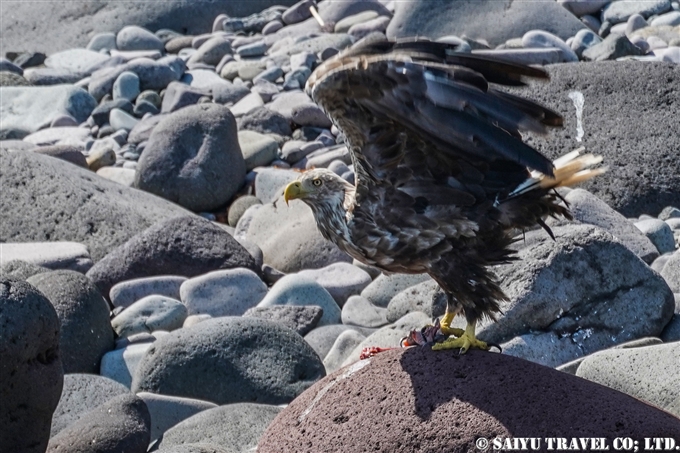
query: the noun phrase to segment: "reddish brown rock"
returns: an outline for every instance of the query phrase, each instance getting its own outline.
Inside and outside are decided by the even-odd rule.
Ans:
[[[320,381],[302,394],[277,416],[259,441],[258,453],[283,452],[425,452],[459,452],[478,451],[474,444],[478,438],[515,437],[540,437],[542,441],[539,451],[547,451],[546,437],[605,437],[610,450],[616,437],[628,437],[641,441],[645,437],[680,437],[680,419],[624,394],[565,373],[514,357],[474,350],[460,357],[455,352],[434,352],[422,347],[404,350],[392,350],[340,370]]]

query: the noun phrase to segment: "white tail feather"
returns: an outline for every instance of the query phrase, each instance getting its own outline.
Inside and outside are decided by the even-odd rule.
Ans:
[[[531,171],[531,177],[518,186],[513,192],[509,194],[508,199],[516,197],[531,190],[538,188],[547,189],[559,187],[568,187],[586,181],[606,172],[606,167],[590,168],[602,162],[603,158],[589,153],[581,155],[585,148],[581,147],[553,161],[554,169],[554,176],[552,177],[536,171]]]

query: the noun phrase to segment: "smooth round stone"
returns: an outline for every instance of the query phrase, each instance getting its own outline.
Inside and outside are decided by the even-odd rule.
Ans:
[[[595,17],[591,15],[583,15],[585,16],[581,17],[581,22],[594,32],[597,33],[602,25],[600,21]]]
[[[179,287],[188,279],[182,276],[160,275],[157,276],[141,278],[123,281],[113,286],[110,290],[109,294],[111,302],[115,307],[128,307],[137,301],[151,295],[160,295],[179,300],[180,298]]]
[[[664,49],[668,47],[668,46],[667,42],[660,38],[656,36],[649,36],[646,40],[651,50]]]
[[[196,399],[165,395],[161,395],[145,392],[140,392],[137,396],[145,402],[151,416],[151,431],[150,436],[152,441],[158,439],[169,429],[181,422],[203,411],[217,407],[214,403]]]
[[[570,46],[575,53],[580,56],[584,50],[602,41],[600,37],[595,33],[587,29],[583,29],[578,32],[574,37]]]
[[[114,83],[112,91],[113,96],[113,100],[124,99],[132,102],[140,93],[140,81],[138,75],[132,72],[126,71],[119,75]]]
[[[360,13],[349,16],[342,19],[335,24],[334,31],[336,33],[347,33],[352,26],[373,20],[379,16],[379,13],[376,11],[365,11]]]
[[[558,0],[559,4],[568,10],[573,14],[578,17],[591,14],[598,14],[603,7],[611,1],[609,0]]]
[[[635,223],[635,226],[647,236],[656,247],[660,254],[675,251],[675,241],[672,230],[668,224],[662,220],[658,219],[647,219]]]
[[[339,160],[334,160],[329,164],[328,169],[338,175],[342,175],[347,172],[350,171],[349,167],[343,161]]]
[[[245,195],[236,199],[230,206],[228,212],[228,224],[235,228],[238,222],[241,217],[250,206],[256,205],[260,205],[261,201],[256,197],[252,195]]]
[[[282,22],[279,20],[274,20],[266,24],[262,31],[263,36],[264,35],[270,35],[275,33],[280,30],[284,26]]]
[[[253,307],[246,311],[243,316],[270,320],[296,331],[299,335],[304,336],[316,327],[323,313],[322,307],[315,305],[302,306],[296,305],[276,305],[265,307]]]
[[[297,86],[301,88],[305,86],[307,80],[311,74],[311,70],[305,66],[301,66],[295,69],[294,69],[287,73],[284,79],[284,90],[289,82],[297,82]],[[295,89],[295,86],[290,85],[289,89]]]
[[[548,32],[540,30],[533,30],[524,34],[522,38],[522,45],[526,48],[559,48],[563,53],[564,61],[571,62],[578,62],[578,57],[570,47],[560,38]]]
[[[111,323],[114,330],[119,337],[127,337],[138,333],[147,332],[149,333],[158,330],[170,331],[181,328],[188,314],[187,307],[183,305],[180,301],[163,296],[157,295],[149,295],[134,303],[114,318]]]
[[[242,153],[246,163],[246,169],[249,171],[259,166],[266,166],[277,157],[278,149],[278,143],[271,137],[257,132],[246,130],[238,132],[238,139]]]
[[[680,219],[680,209],[677,208],[673,206],[666,206],[660,213],[658,216],[659,219],[664,220],[673,219],[675,218]]]
[[[639,14],[645,17],[663,13],[671,9],[671,4],[670,0],[648,0],[643,2],[615,1],[610,3],[604,7],[602,14],[603,21],[607,21],[614,24],[625,22],[634,14]]]
[[[73,127],[78,126],[77,120],[70,115],[60,115],[51,122],[50,127]]]
[[[348,34],[357,40],[365,38],[370,39],[375,36],[379,40],[383,40],[384,35],[391,21],[391,18],[386,16],[381,16],[372,20],[354,25],[349,29]]]
[[[359,294],[372,280],[369,274],[355,266],[348,263],[340,262],[342,263],[335,263],[320,269],[308,269],[298,272],[298,276],[312,279],[329,292],[339,306],[342,307],[347,299],[352,295]]]
[[[281,18],[284,24],[289,25],[301,22],[311,17],[311,13],[310,8],[315,6],[313,0],[302,0],[287,9],[283,14]]]
[[[153,115],[160,113],[160,111],[155,105],[150,102],[143,100],[138,99],[135,104],[133,112],[135,116],[139,117],[143,117],[146,113]]]
[[[275,84],[266,80],[262,79],[256,81],[252,87],[251,91],[257,93],[262,99],[265,103],[270,102],[273,97],[279,93],[279,87]]]
[[[651,21],[651,26],[664,26],[662,25],[671,26],[675,26],[680,25],[680,11],[674,11],[664,14],[660,15]]]
[[[242,57],[255,57],[260,56],[264,56],[269,47],[263,40],[256,42],[241,46],[236,51],[237,54]]]
[[[134,170],[108,166],[107,167],[103,167],[96,171],[97,175],[125,186],[128,187],[132,187],[133,181],[134,183],[135,172]]]
[[[116,153],[114,149],[114,141],[109,139],[96,140],[89,153],[86,159],[88,167],[95,172],[104,167],[113,165],[116,161]]]
[[[106,50],[117,49],[116,38],[116,34],[111,32],[105,32],[103,33],[98,33],[93,36],[86,47],[88,50],[97,51]]]
[[[366,337],[356,330],[349,329],[340,333],[325,357],[323,361],[327,374],[329,374],[340,368],[351,353]]]
[[[447,44],[456,45],[457,47],[456,51],[463,52],[467,53],[472,51],[471,47],[468,42],[461,38],[457,36],[453,35],[446,35],[435,40],[438,42],[442,42]]]
[[[291,274],[285,276],[272,286],[269,292],[257,306],[262,307],[277,305],[319,305],[323,310],[323,314],[318,325],[321,326],[332,324],[337,324],[341,322],[341,312],[340,308],[329,292],[318,283],[309,277],[302,276],[297,274]]]
[[[291,112],[293,122],[301,126],[310,126],[314,127],[327,128],[331,127],[332,123],[321,108],[315,104],[302,104],[294,107]]]
[[[193,326],[199,323],[213,318],[211,315],[207,314],[200,314],[198,315],[189,315],[185,321],[183,327],[184,328],[192,327]]]
[[[343,324],[374,328],[385,326],[388,322],[386,317],[387,309],[382,307],[378,307],[372,304],[365,298],[359,295],[355,295],[348,298],[342,309],[341,319]]]
[[[249,269],[239,268],[235,269],[214,271],[188,280],[180,286],[180,296],[190,315],[201,314],[208,314],[214,317],[227,316],[239,316],[260,303],[267,293],[267,287],[257,275]]]
[[[252,92],[247,87],[240,85],[236,85],[232,83],[226,83],[212,86],[212,94],[214,102],[221,104],[234,104]]]
[[[232,47],[230,41],[219,36],[210,38],[200,45],[195,53],[192,54],[188,61],[189,64],[194,63],[203,63],[214,66],[218,64],[225,55],[232,55]]]
[[[669,47],[665,49],[659,49],[655,51],[655,54],[661,58],[661,61],[665,61],[677,64],[680,64],[680,46],[675,46],[673,47]]]
[[[140,121],[131,115],[120,109],[115,108],[111,110],[109,117],[109,121],[112,127],[117,130],[122,129],[129,131],[133,129]]]
[[[102,358],[99,372],[100,376],[113,380],[129,389],[132,383],[132,379],[138,366],[144,355],[151,345],[153,340],[146,342],[129,344],[109,352],[105,354]],[[122,338],[123,341],[128,338]]]
[[[273,66],[258,74],[252,81],[256,84],[261,80],[265,80],[274,83],[278,79],[284,75],[283,70],[277,66]]]
[[[646,53],[650,50],[649,44],[647,43],[646,39],[640,36],[634,36],[630,39],[631,43],[632,43],[642,51]]]
[[[137,97],[137,101],[144,101],[149,102],[155,106],[155,107],[160,108],[162,101],[161,97],[156,91],[150,90],[145,90],[140,93]]]
[[[626,26],[625,35],[629,36],[635,31],[639,29],[643,28],[649,25],[645,19],[639,14],[633,14],[628,20]]]
[[[232,113],[235,117],[240,117],[249,113],[259,108],[264,106],[264,102],[260,96],[260,95],[255,92],[251,92],[248,94],[231,107],[230,109]]]
[[[116,40],[117,48],[123,51],[156,50],[163,52],[165,49],[163,42],[156,36],[148,30],[144,28],[136,26],[126,26],[117,33]]]
[[[367,299],[373,304],[380,307],[387,307],[391,299],[403,290],[409,287],[431,279],[428,274],[393,274],[389,275],[381,274],[361,292],[361,295]]]

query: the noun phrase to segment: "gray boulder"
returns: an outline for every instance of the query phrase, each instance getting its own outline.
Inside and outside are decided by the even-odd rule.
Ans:
[[[129,389],[117,382],[102,376],[91,374],[74,374],[65,374],[64,379],[63,391],[53,415],[50,437],[53,437],[64,429],[78,420],[81,416],[113,398],[120,395],[129,394]]]
[[[0,126],[0,139],[21,139],[29,134],[50,126],[53,120],[64,115],[70,115],[79,123],[86,120],[96,106],[96,100],[83,89],[70,85],[58,85],[43,87],[32,86],[14,87],[0,87],[0,115],[2,119]]]
[[[5,221],[0,222],[0,242],[74,241],[87,245],[93,261],[99,260],[110,251],[155,222],[169,218],[190,214],[186,210],[155,196],[119,185],[69,163],[30,152],[17,151],[10,153],[0,150],[0,178],[2,185],[0,192],[0,209],[4,214]]]
[[[579,20],[555,2],[519,2],[507,3],[490,0],[471,2],[451,2],[447,0],[415,0],[407,2],[395,2],[395,15],[387,29],[387,36],[391,38],[417,36],[424,36],[433,39],[448,35],[465,36],[474,39],[486,40],[492,46],[499,45],[512,38],[520,37],[530,30],[538,29],[546,31],[558,36],[564,40],[575,35],[579,30],[585,27]]]
[[[667,151],[680,148],[680,135],[674,132],[678,125],[673,119],[680,116],[680,105],[673,93],[662,90],[650,90],[648,86],[676,86],[680,84],[680,68],[676,65],[652,62],[623,61],[619,62],[574,63],[546,66],[551,78],[550,83],[530,82],[530,87],[511,91],[529,97],[563,114],[565,127],[554,131],[547,136],[527,135],[527,142],[551,158],[556,158],[577,147],[585,146],[587,151],[604,156],[604,164],[614,169],[595,179],[584,183],[582,187],[604,200],[608,205],[626,217],[637,217],[641,214],[656,214],[666,206],[680,205],[680,156]],[[581,118],[585,136],[580,143],[574,140],[577,129],[577,118],[573,102],[568,95],[574,91],[582,92],[585,103]]]
[[[92,410],[84,414],[75,422],[50,439],[47,452],[52,453],[67,451],[71,453],[146,453],[150,438],[150,416],[145,403],[140,398],[128,393],[113,398]]]
[[[680,293],[680,251],[677,251],[668,258],[660,273],[672,290],[676,293]]]
[[[214,444],[233,452],[245,452],[255,448],[262,434],[282,408],[277,406],[251,403],[236,403],[213,408],[201,412],[185,420],[171,428],[166,432],[160,444],[160,448],[191,443],[205,443]]]
[[[386,320],[390,322],[394,322],[408,313],[416,311],[423,312],[431,318],[441,317],[444,313],[446,308],[446,296],[434,280],[429,279],[425,281],[409,287],[401,291],[392,298],[387,306]]]
[[[225,204],[236,192],[244,182],[246,168],[239,144],[235,120],[229,109],[218,104],[202,104],[184,108],[163,119],[154,129],[139,161],[134,186],[142,190],[153,193],[194,211],[211,210]]]
[[[191,327],[182,329],[157,340],[147,351],[134,375],[132,387],[134,393],[142,391],[202,399],[222,405],[237,402],[257,402],[267,404],[286,404],[326,374],[320,359],[307,343],[293,331],[270,321],[250,318],[222,317],[201,322]]]
[[[258,273],[253,257],[226,231],[206,220],[199,217],[187,216],[160,222],[134,236],[127,242],[111,252],[88,271],[88,275],[104,295],[108,295],[111,288],[114,284],[127,280],[158,275],[176,275],[191,277],[215,270],[242,267],[248,268]]]
[[[319,306],[313,305],[307,306],[285,305],[261,307],[253,307],[246,311],[243,316],[270,320],[284,326],[296,331],[299,335],[304,336],[317,326],[323,314],[323,309]]]
[[[137,396],[144,400],[150,413],[151,419],[151,441],[155,440],[161,437],[170,428],[202,411],[218,407],[213,403],[195,399],[183,398],[165,395],[160,395],[144,392],[140,392]]]
[[[675,415],[680,417],[680,392],[676,384],[678,373],[680,373],[680,343],[673,343],[628,349],[614,349],[606,351],[601,351],[585,359],[581,364],[576,372],[577,376],[605,385],[661,408]]]
[[[64,373],[97,373],[99,369],[99,364],[103,355],[114,348],[114,335],[109,318],[109,306],[90,279],[75,271],[61,270],[34,275],[26,280],[45,295],[55,308],[61,324],[60,345]]]
[[[62,391],[63,377],[59,347],[59,320],[49,300],[28,283],[11,277],[1,277],[0,282],[0,364],[0,431],[0,451],[8,452],[43,453],[48,444],[52,415]]]
[[[9,260],[5,261],[4,258],[0,268],[0,276],[5,277],[11,276],[23,280],[25,280],[30,277],[37,274],[51,271],[50,269],[31,263],[21,260]]]
[[[543,231],[527,232],[525,244],[519,243],[518,261],[495,269],[509,302],[501,304],[502,313],[496,323],[485,321],[478,327],[479,337],[487,341],[503,344],[504,353],[524,358],[553,367],[610,346],[642,337],[658,336],[672,317],[675,305],[672,293],[662,278],[607,232],[591,225],[570,225],[553,229],[555,242]]]

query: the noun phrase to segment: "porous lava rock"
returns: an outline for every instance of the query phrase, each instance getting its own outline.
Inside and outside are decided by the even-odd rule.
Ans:
[[[477,452],[476,443],[479,438],[541,437],[540,451],[547,451],[547,437],[603,437],[611,449],[615,438],[680,437],[680,420],[667,413],[619,392],[534,363],[501,354],[472,350],[462,356],[452,351],[433,351],[428,348],[415,347],[387,351],[339,370],[317,383],[289,404],[276,418],[262,436],[257,449],[258,453],[349,452],[369,451],[394,453],[419,451],[436,452]]]

